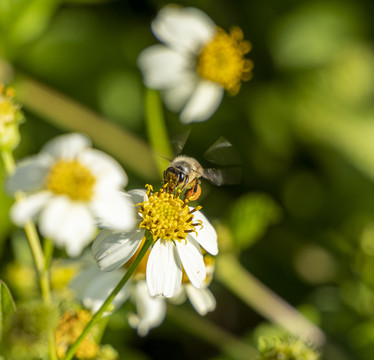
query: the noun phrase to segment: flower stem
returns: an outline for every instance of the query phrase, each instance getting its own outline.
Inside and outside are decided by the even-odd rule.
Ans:
[[[138,255],[116,287],[112,291],[102,305],[99,310],[95,313],[78,338],[75,342],[69,349],[65,356],[64,360],[71,360],[76,352],[80,344],[91,329],[101,318],[103,314],[108,308],[118,293],[126,283],[129,279],[137,267],[151,245],[153,241],[152,236],[148,236]]]
[[[228,253],[217,256],[216,269],[216,278],[230,290],[264,317],[285,329],[291,333],[318,346],[322,346],[325,341],[325,336],[321,329],[320,329],[306,318],[293,307],[268,288],[241,266],[237,258],[232,254]]]
[[[160,174],[162,177],[163,172],[172,158],[173,156],[173,151],[171,147],[163,113],[159,93],[154,90],[147,89],[145,97],[145,116],[148,138],[155,155],[155,160]]]
[[[38,233],[34,224],[32,221],[28,221],[24,227],[25,232],[32,254],[38,275],[42,298],[45,304],[51,304],[51,297],[49,281],[49,260],[47,264],[41,245]],[[1,154],[5,170],[8,175],[11,175],[15,169],[15,162],[11,151],[2,149]],[[51,360],[57,360],[57,358],[53,330],[48,334],[49,344],[49,352]],[[25,196],[20,192],[16,192],[15,197],[16,201],[20,200]]]

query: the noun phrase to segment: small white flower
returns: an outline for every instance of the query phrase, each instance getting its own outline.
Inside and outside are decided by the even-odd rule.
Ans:
[[[102,152],[91,148],[89,138],[80,134],[74,133],[57,137],[46,144],[38,154],[27,158],[19,162],[13,175],[7,179],[7,189],[14,194],[19,191],[25,192],[25,197],[14,204],[11,210],[12,221],[19,226],[24,226],[28,220],[37,218],[41,234],[45,237],[52,239],[57,246],[66,248],[68,255],[77,256],[92,239],[96,230],[96,225],[121,230],[130,230],[135,223],[135,214],[132,202],[128,195],[120,191],[127,183],[127,176],[121,167],[114,159]]]
[[[239,91],[242,80],[250,80],[253,63],[243,57],[251,48],[250,42],[243,40],[243,33],[238,27],[234,27],[229,34],[217,27],[207,15],[198,9],[189,7],[184,8],[170,5],[161,9],[151,26],[154,34],[164,45],[154,45],[144,50],[139,56],[138,65],[143,73],[145,85],[150,88],[162,91],[165,103],[172,111],[181,111],[180,117],[181,123],[187,123],[207,120],[215,112],[221,101],[225,89],[231,94],[235,94]]]
[[[158,296],[150,296],[147,285],[145,280],[134,281],[132,288],[130,297],[132,301],[136,306],[137,312],[129,315],[128,321],[130,326],[136,329],[140,336],[144,336],[148,334],[149,330],[160,325],[164,319],[166,314],[166,302],[164,297]]]
[[[205,264],[200,246],[213,255],[218,254],[217,236],[216,231],[204,215],[199,211],[200,207],[191,208],[175,194],[170,194],[162,189],[155,193],[151,194],[152,187],[148,186],[148,192],[138,190],[129,192],[135,203],[141,203],[138,208],[139,214],[139,229],[129,232],[116,232],[105,230],[99,234],[92,247],[94,257],[103,271],[110,271],[123,265],[132,257],[139,248],[147,231],[153,238],[154,242],[150,252],[146,267],[146,279],[150,295],[154,296],[161,295],[169,298],[174,296],[178,293],[182,280],[182,266],[192,285],[198,288],[202,286],[206,276]]]

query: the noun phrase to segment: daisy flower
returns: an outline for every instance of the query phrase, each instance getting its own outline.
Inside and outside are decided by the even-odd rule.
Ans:
[[[135,214],[132,201],[128,195],[120,191],[127,183],[127,175],[121,167],[113,158],[102,152],[91,148],[89,139],[85,136],[77,133],[58,136],[46,144],[41,150],[39,154],[29,157],[18,163],[15,172],[7,180],[7,189],[14,194],[19,191],[23,192],[25,196],[14,204],[11,210],[11,219],[17,226],[23,226],[31,219],[37,218],[42,236],[53,240],[57,246],[65,248],[69,256],[77,256],[95,235],[96,225],[127,231],[135,225]]]
[[[100,268],[105,271],[111,271],[125,264],[136,252],[145,238],[151,236],[153,241],[146,266],[146,279],[150,296],[162,295],[169,298],[175,296],[179,291],[182,280],[182,269],[184,270],[193,286],[200,288],[203,284],[206,275],[206,271],[201,246],[212,255],[218,254],[217,233],[206,217],[198,210],[202,207],[190,208],[187,203],[180,198],[180,190],[176,194],[165,191],[165,186],[157,192],[152,193],[152,187],[147,185],[148,191],[138,190],[128,192],[138,206],[139,224],[138,229],[128,232],[122,232],[107,230],[102,231],[95,240],[92,247],[93,255]]]
[[[253,63],[243,56],[250,51],[251,44],[243,39],[242,30],[238,27],[233,27],[229,33],[218,27],[214,23],[207,15],[198,9],[190,7],[183,8],[169,5],[161,9],[151,25],[153,33],[164,45],[158,44],[143,50],[138,59],[138,64],[143,74],[145,85],[152,89],[161,90],[165,103],[173,111],[180,112],[180,122],[185,123],[203,121],[207,119],[215,112],[221,101],[225,90],[231,95],[235,95],[240,89],[241,81],[250,80]]]

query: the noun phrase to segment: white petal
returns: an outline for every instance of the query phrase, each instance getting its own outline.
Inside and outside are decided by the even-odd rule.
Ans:
[[[79,300],[81,300],[85,307],[89,309],[94,314],[102,305],[106,299],[125,274],[125,270],[121,269],[109,273],[100,271],[96,266],[92,266],[81,272],[69,285],[76,293]],[[112,302],[115,308],[120,307],[127,299],[129,295],[129,282],[118,293]]]
[[[184,269],[190,281],[195,287],[200,288],[206,276],[205,266],[202,253],[199,244],[195,240],[190,238],[187,242],[183,241],[180,242],[176,241],[176,245],[178,252],[180,258]]]
[[[23,226],[29,220],[33,219],[38,215],[40,211],[46,204],[52,195],[49,191],[43,191],[28,196],[20,201],[16,202],[12,207],[10,212],[10,216],[13,222],[18,226]]]
[[[145,85],[150,88],[158,90],[172,88],[182,83],[182,84],[194,73],[193,64],[188,58],[162,45],[154,45],[142,51],[138,59],[138,65],[143,74]]]
[[[165,7],[161,9],[152,24],[152,30],[154,34],[158,39],[177,51],[193,53],[197,53],[201,48],[205,44],[213,38],[216,31],[216,27],[214,23],[205,13],[198,9],[190,7],[165,6]]]
[[[207,120],[217,109],[222,99],[224,93],[224,89],[218,84],[210,81],[205,80],[201,80],[195,90],[191,98],[187,103],[185,107],[180,115],[180,120],[183,124],[194,122],[199,122]]]
[[[95,197],[90,206],[97,218],[98,226],[105,227],[118,231],[129,231],[134,228],[136,221],[136,209],[132,201],[130,196],[125,193],[118,191],[112,191],[112,192],[100,195]]]
[[[214,296],[211,291],[207,288],[202,288],[198,289],[190,284],[186,284],[185,288],[187,295],[191,303],[195,309],[200,315],[204,316],[209,312],[214,310],[216,306],[216,301]]]
[[[72,159],[76,157],[84,148],[91,146],[91,143],[88,137],[78,133],[73,133],[69,134],[61,135],[55,138],[50,141],[42,148],[41,152],[50,154],[53,158]]]
[[[172,111],[179,112],[185,106],[187,102],[193,94],[196,87],[200,80],[197,74],[191,74],[191,76],[186,78],[184,81],[178,84],[174,87],[170,89],[163,90],[162,93],[163,99],[167,107]]]
[[[77,157],[77,160],[83,165],[87,166],[92,173],[100,184],[105,184],[110,187],[115,189],[126,186],[128,182],[128,178],[125,172],[120,165],[115,159],[103,152],[95,149],[90,148],[86,148],[81,151]]]
[[[99,233],[92,246],[92,253],[101,270],[106,271],[111,271],[125,264],[134,254],[138,248],[144,235],[144,229],[126,233],[122,232],[112,232],[108,230],[104,230]]]
[[[45,180],[50,170],[51,165],[53,164],[53,160],[50,156],[36,155],[27,158],[17,163],[17,166],[14,173],[6,180],[6,189],[12,194],[19,190],[26,192],[34,190],[39,190],[45,187]]]
[[[166,314],[166,300],[162,297],[151,297],[149,293],[146,281],[138,281],[134,286],[131,297],[135,304],[137,310],[137,314],[130,314],[128,319],[130,326],[137,329],[139,335],[143,336],[147,335],[150,329],[155,327],[161,324]]]
[[[130,195],[134,205],[141,203],[148,200],[148,198],[146,194],[146,190],[144,189],[135,189],[127,191],[127,194]]]
[[[166,297],[173,297],[178,291],[180,287],[182,278],[182,270],[180,260],[173,242],[170,241],[158,240],[154,245],[150,253],[147,264],[146,275],[148,287],[151,296],[162,295]]]
[[[218,247],[217,234],[214,228],[206,217],[202,213],[201,211],[196,211],[194,214],[194,221],[201,220],[203,227],[201,228],[197,225],[197,235],[194,233],[190,233],[187,238],[193,237],[207,252],[213,255],[218,255]]]
[[[40,217],[40,230],[43,236],[50,238],[59,246],[65,247],[69,256],[75,256],[79,255],[85,246],[91,241],[95,231],[94,221],[86,206],[80,203],[70,201],[67,197],[59,196],[49,201],[42,211]]]

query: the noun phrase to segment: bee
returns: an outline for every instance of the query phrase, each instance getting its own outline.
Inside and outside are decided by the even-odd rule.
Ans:
[[[167,184],[167,188],[170,193],[174,192],[176,189],[185,190],[184,198],[193,201],[198,199],[201,194],[200,178],[204,178],[218,186],[225,184],[237,182],[238,175],[237,170],[233,172],[233,168],[229,169],[204,168],[195,158],[183,155],[180,155],[170,162],[163,174],[163,183]],[[213,155],[220,149],[233,147],[228,141],[221,137],[216,143],[211,146],[205,154],[206,158],[210,155],[210,160],[214,161]]]

